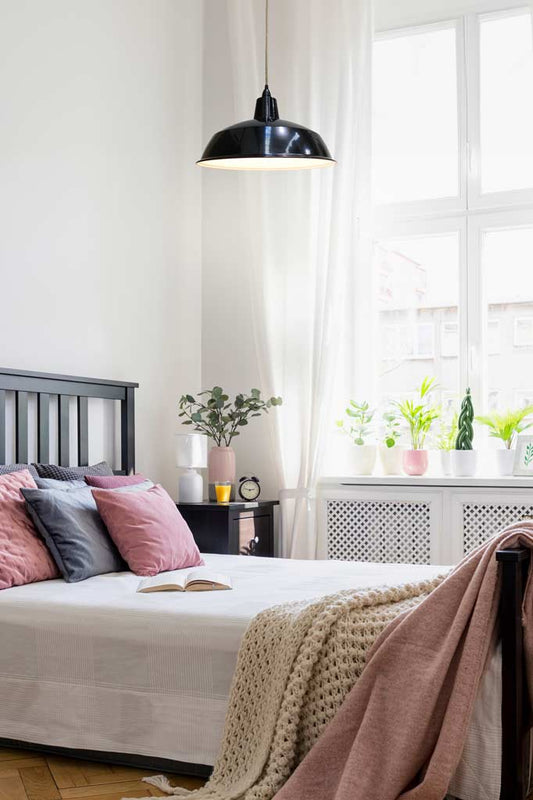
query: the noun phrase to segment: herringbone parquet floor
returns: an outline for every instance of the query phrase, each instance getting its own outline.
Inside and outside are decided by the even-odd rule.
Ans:
[[[126,767],[118,767],[61,757],[51,756],[20,750],[0,749],[0,800],[120,800],[125,796],[129,797],[166,796],[160,791],[141,782],[141,778],[154,772]],[[192,788],[200,787],[203,782],[197,779],[168,775],[172,784]]]

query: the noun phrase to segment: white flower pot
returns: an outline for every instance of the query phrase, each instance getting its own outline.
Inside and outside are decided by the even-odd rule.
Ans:
[[[452,472],[451,459],[451,455],[450,451],[446,450],[440,450],[440,455],[441,471],[444,476],[449,476]]]
[[[513,474],[515,451],[512,449],[503,448],[496,450],[496,459],[498,474],[501,476],[509,476]]]
[[[376,445],[355,445],[352,449],[353,455],[353,459],[352,461],[355,473],[359,475],[371,475],[375,466],[377,451]]]
[[[400,445],[396,445],[390,448],[385,445],[380,445],[379,452],[384,474],[387,475],[398,475],[402,474],[402,456],[405,448]]]
[[[470,477],[475,475],[477,466],[477,451],[473,450],[454,450],[451,451],[451,463],[454,476],[459,477]]]

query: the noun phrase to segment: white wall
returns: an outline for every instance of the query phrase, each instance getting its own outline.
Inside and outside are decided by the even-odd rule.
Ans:
[[[177,429],[176,402],[179,393],[200,388],[201,292],[201,176],[195,164],[201,140],[203,2],[195,0],[0,0],[0,366],[139,381],[137,404],[137,468],[162,481],[175,493],[173,432]]]
[[[239,218],[243,215],[243,198],[238,189],[239,174],[205,168],[203,172],[203,277],[202,294],[203,314],[202,337],[202,384],[205,389],[220,384],[231,394],[261,387],[255,357],[252,313],[248,295],[246,273],[250,267],[240,236]],[[252,117],[256,100],[263,88],[262,84],[257,85],[257,96],[250,97],[247,107],[234,107],[226,3],[219,0],[205,0],[204,99],[203,144],[216,131],[239,120]],[[237,459],[237,477],[257,475],[261,481],[263,498],[269,499],[277,496],[278,486],[270,440],[265,419],[255,419],[233,442]],[[283,92],[277,89],[282,80],[276,81],[275,49],[276,39],[271,43],[271,84],[281,105]],[[250,42],[250,56],[255,56],[256,46]],[[261,7],[264,0],[250,0]],[[283,413],[276,409],[271,413]],[[273,3],[271,13],[276,9]]]

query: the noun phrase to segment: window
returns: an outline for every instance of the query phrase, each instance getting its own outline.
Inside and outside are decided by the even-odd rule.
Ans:
[[[533,316],[529,317],[517,317],[514,321],[514,347],[533,347]]]
[[[514,404],[518,398],[533,396],[533,372],[530,367],[533,344],[533,101],[533,40],[530,10],[519,6],[489,13],[466,14],[455,19],[380,32],[374,45],[373,126],[373,185],[375,213],[373,300],[378,347],[375,360],[375,401],[409,394],[426,374],[437,376],[440,403],[459,397],[468,384],[472,388],[477,412]]]

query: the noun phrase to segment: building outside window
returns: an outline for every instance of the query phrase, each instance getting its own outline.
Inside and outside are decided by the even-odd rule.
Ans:
[[[517,6],[380,31],[374,44],[373,129],[373,188],[375,211],[373,302],[378,348],[373,393],[376,402],[409,394],[425,375],[436,375],[440,386],[436,399],[447,404],[471,385],[477,412],[510,406],[533,396],[531,353],[533,346],[533,101],[533,46],[530,8]]]

